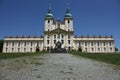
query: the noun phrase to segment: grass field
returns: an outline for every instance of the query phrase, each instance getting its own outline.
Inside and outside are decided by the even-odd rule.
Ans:
[[[4,59],[13,58],[26,56],[30,56],[39,55],[47,53],[48,52],[40,52],[36,53],[0,53],[0,59]]]
[[[116,54],[104,53],[86,53],[74,52],[70,52],[73,54],[84,57],[91,59],[92,59],[105,62],[116,65],[120,66],[120,54]]]

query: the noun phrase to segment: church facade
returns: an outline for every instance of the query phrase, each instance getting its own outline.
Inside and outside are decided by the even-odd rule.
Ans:
[[[44,36],[26,36],[28,37],[22,36],[5,36],[4,38],[3,49],[3,53],[13,53],[22,52],[36,52],[44,50],[48,50],[56,48],[56,43],[61,43],[61,48],[68,50],[81,50],[83,52],[98,53],[102,53],[115,52],[115,49],[114,40],[113,36],[94,36],[96,35],[90,36],[82,36],[84,35],[78,36],[74,36],[73,18],[68,8],[66,11],[66,15],[65,13],[64,20],[62,21],[60,20],[54,21],[54,17],[51,11],[51,9],[48,9],[48,12],[45,17],[44,26]]]

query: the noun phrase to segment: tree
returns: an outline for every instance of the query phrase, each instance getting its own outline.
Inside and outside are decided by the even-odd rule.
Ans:
[[[115,52],[119,51],[117,50],[119,49],[115,47]]]
[[[2,52],[3,46],[3,40],[0,40],[0,52]]]

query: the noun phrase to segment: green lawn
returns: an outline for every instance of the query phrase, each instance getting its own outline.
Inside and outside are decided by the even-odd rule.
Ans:
[[[30,56],[39,55],[47,53],[48,52],[40,52],[36,53],[0,53],[0,59],[4,59],[13,58],[26,56]]]
[[[85,53],[75,52],[71,52],[72,54],[84,57],[96,60],[105,62],[116,65],[120,66],[120,54],[116,54],[115,52],[115,54],[105,53]]]

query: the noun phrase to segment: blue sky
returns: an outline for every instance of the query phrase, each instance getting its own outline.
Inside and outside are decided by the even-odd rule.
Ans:
[[[56,20],[59,18],[63,21],[64,16],[66,12],[67,4],[68,2],[69,4],[70,11],[73,16],[74,20],[74,25],[75,35],[94,35],[98,36],[100,35],[104,36],[105,35],[109,35],[107,36],[113,35],[115,42],[116,47],[120,49],[120,0],[0,0],[0,39],[3,39],[5,35],[14,35],[12,36],[19,35],[26,35],[24,36],[31,35],[43,35],[44,25],[44,18],[48,10],[48,6],[50,2],[51,6],[51,7],[54,18]]]

